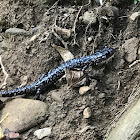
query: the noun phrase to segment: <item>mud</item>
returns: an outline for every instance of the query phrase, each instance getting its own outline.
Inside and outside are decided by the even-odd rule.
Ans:
[[[133,13],[139,11],[139,4],[135,5],[131,2],[124,2],[116,1],[116,3],[108,4],[100,8],[95,4],[83,6],[77,19],[75,29],[75,33],[71,33],[69,38],[64,37],[62,34],[58,34],[60,38],[57,38],[53,32],[54,24],[62,28],[68,29],[72,29],[78,12],[80,10],[80,6],[64,5],[60,5],[48,6],[44,3],[37,2],[29,4],[20,0],[14,1],[9,0],[5,1],[1,1],[0,16],[0,25],[1,31],[0,36],[0,45],[3,50],[1,55],[3,64],[8,75],[7,84],[4,89],[12,89],[18,87],[22,84],[24,77],[27,76],[27,84],[31,83],[40,77],[41,74],[56,67],[63,62],[63,61],[60,55],[50,44],[56,44],[63,47],[67,47],[74,55],[75,57],[79,57],[90,54],[95,51],[102,48],[106,45],[116,49],[116,52],[113,58],[97,68],[91,67],[86,70],[90,78],[89,83],[91,85],[95,78],[97,80],[97,84],[87,93],[81,96],[78,92],[79,88],[68,87],[65,79],[60,81],[43,94],[46,98],[45,102],[49,107],[50,114],[44,123],[21,134],[22,139],[37,139],[32,133],[37,129],[47,127],[53,127],[52,134],[48,137],[44,138],[44,140],[60,139],[63,140],[74,140],[78,139],[83,140],[102,140],[104,137],[113,120],[125,106],[125,105],[129,103],[128,99],[136,88],[140,85],[140,64],[138,63],[129,67],[130,63],[126,61],[125,56],[127,52],[122,47],[125,41],[133,37],[139,38],[139,27],[140,17],[138,17],[132,22],[129,17]],[[87,25],[82,22],[81,18],[84,12],[89,10],[87,9],[93,10],[97,17],[97,23]],[[31,33],[28,35],[5,35],[5,30],[12,27],[21,28]],[[58,103],[52,99],[51,92],[56,89],[61,93],[62,103]],[[87,119],[83,119],[83,110],[87,107],[91,108],[91,116]],[[1,75],[0,82],[3,83],[4,76],[1,69]],[[32,41],[30,40],[34,34],[38,37]],[[24,98],[33,98],[34,95],[29,95]],[[92,37],[92,41],[88,42],[88,37]],[[138,50],[136,50],[137,55],[136,60],[138,60]],[[113,10],[112,6],[118,9]],[[62,42],[62,38],[65,43]]]

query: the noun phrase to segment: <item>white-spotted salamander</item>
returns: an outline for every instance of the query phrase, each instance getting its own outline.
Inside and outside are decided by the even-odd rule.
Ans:
[[[58,80],[65,74],[65,70],[67,69],[71,69],[80,68],[84,71],[89,65],[96,65],[101,62],[112,56],[115,52],[115,49],[111,48],[108,48],[106,45],[102,50],[98,51],[95,53],[91,55],[79,58],[75,58],[67,61],[63,63],[59,66],[53,70],[43,74],[41,76],[38,80],[33,83],[20,88],[16,88],[12,90],[6,91],[0,91],[0,96],[5,97],[9,97],[23,94],[36,93],[38,95],[43,91],[49,86],[54,83]]]

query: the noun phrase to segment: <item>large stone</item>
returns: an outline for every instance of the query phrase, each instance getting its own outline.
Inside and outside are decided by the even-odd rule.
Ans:
[[[2,111],[1,120],[8,112],[9,114],[9,115],[2,123],[2,129],[8,128],[9,130],[17,132],[22,132],[42,122],[46,120],[46,117],[48,113],[48,109],[47,105],[43,102],[35,100],[27,99],[17,98],[7,103],[5,107]]]
[[[107,140],[136,140],[138,138],[139,140],[139,136],[140,120],[140,99],[134,104],[133,102],[133,105],[124,113],[116,124],[115,128],[112,130],[106,139]],[[139,94],[140,92],[140,88],[138,88],[136,92],[138,92],[135,94]]]
[[[135,60],[136,60],[138,47],[139,41],[136,37],[133,37],[133,38],[126,40],[124,44],[123,43],[123,47],[125,50],[125,54],[126,52],[125,58],[127,61],[131,63],[132,62]]]

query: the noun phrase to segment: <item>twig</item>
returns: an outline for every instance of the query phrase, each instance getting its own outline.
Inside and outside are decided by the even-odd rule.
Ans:
[[[55,26],[58,26],[56,24],[57,16],[56,16],[54,24],[52,29],[52,33],[53,33],[55,37],[56,35],[56,38],[60,40],[66,49],[68,48],[67,45],[67,43],[54,31]]]
[[[92,23],[94,21],[91,21],[87,26],[85,32],[85,33],[84,37],[85,35],[84,39],[87,45],[86,37],[87,31],[89,27]]]
[[[5,68],[2,62],[2,59],[0,55],[0,64],[3,72],[5,76],[4,82],[0,85],[0,89],[1,88],[6,85],[7,77],[8,79],[8,74],[5,70]]]
[[[44,13],[47,15],[48,14],[50,10],[56,6],[60,0],[58,0],[47,10],[48,11]],[[48,34],[45,38],[41,39],[39,43],[40,43],[47,40],[50,34],[49,32]],[[53,30],[51,28],[54,28],[55,23],[50,27],[49,31],[50,30]],[[56,20],[55,21],[56,23]],[[48,31],[47,30],[47,32],[48,32]]]
[[[80,13],[83,7],[87,6],[91,4],[91,0],[88,0],[90,1],[86,4],[80,7],[80,8],[76,16],[73,26],[72,31],[75,33],[76,24]]]
[[[74,34],[74,35],[76,39],[76,31],[75,33],[76,25],[77,21],[80,13],[83,7],[87,6],[91,4],[91,0],[89,0],[88,4],[85,5],[80,7],[80,8],[76,16],[73,26],[72,31]],[[74,44],[76,44],[76,42],[74,38]]]
[[[119,79],[117,89],[115,90],[119,91],[121,83]]]
[[[56,36],[56,38],[60,40],[66,49],[67,49],[67,43],[53,30],[55,29],[52,29],[52,33]]]
[[[75,35],[75,30],[77,21],[80,13],[83,7],[84,6],[81,6],[77,14],[73,25],[72,32],[74,32]]]
[[[120,18],[126,18],[130,16],[119,16],[121,17],[117,17]]]
[[[0,125],[9,115],[9,113],[7,113],[4,117],[4,119],[3,117],[1,121],[0,119]]]
[[[131,65],[130,63],[129,67],[130,68],[136,64],[140,62],[140,60],[138,60],[134,61]]]
[[[20,16],[17,20],[17,22],[22,18],[23,18],[24,15],[26,15],[27,11],[27,8],[24,12],[24,13],[23,12],[21,16],[20,14]]]
[[[76,37],[76,31],[75,33],[76,25],[77,21],[80,13],[83,7],[84,6],[81,6],[77,14],[74,22],[73,27],[71,30],[74,34],[74,44],[76,44],[76,39],[75,41]]]
[[[63,35],[65,38],[69,38],[71,35],[71,30],[70,29],[62,28],[56,25],[55,24],[55,29],[56,33]]]
[[[114,40],[116,39],[114,35],[111,33],[111,37],[112,36]]]
[[[57,5],[60,0],[57,0],[47,11],[45,14],[47,15],[49,11]]]

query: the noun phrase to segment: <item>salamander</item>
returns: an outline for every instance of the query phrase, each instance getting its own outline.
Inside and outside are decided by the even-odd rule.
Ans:
[[[73,69],[80,68],[83,70],[81,71],[85,71],[88,66],[93,65],[97,65],[103,61],[107,60],[110,57],[115,53],[115,49],[111,48],[108,48],[106,45],[104,48],[91,55],[83,57],[77,58],[72,59],[67,61],[63,63],[55,69],[51,70],[47,73],[42,74],[40,78],[31,84],[18,88],[16,88],[12,90],[4,91],[0,91],[0,96],[4,97],[8,97],[25,94],[36,93],[38,95],[44,91],[45,90],[51,85],[61,78],[65,73],[65,70],[69,69]]]

